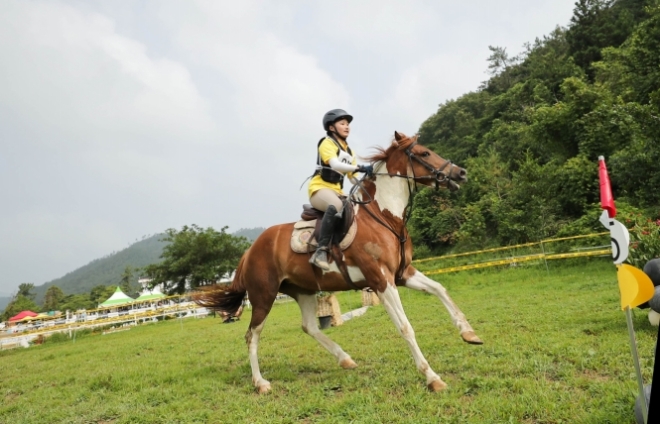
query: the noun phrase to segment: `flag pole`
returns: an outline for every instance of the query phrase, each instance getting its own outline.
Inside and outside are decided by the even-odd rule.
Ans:
[[[652,384],[651,391],[648,414],[648,419],[647,423],[654,423],[660,421],[660,350],[657,348],[660,343],[660,327],[659,325],[658,338],[656,342],[655,354],[654,369],[651,384]]]
[[[644,391],[644,387],[636,341],[632,318],[632,312],[630,306],[625,306],[625,312],[630,341],[630,346],[637,378],[638,388],[640,393],[643,418],[644,424],[648,423],[648,407]]]

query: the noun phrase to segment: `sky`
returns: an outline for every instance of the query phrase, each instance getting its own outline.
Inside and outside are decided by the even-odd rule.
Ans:
[[[440,104],[474,90],[487,78],[488,45],[504,47],[513,55],[523,51],[523,45],[569,23],[575,0],[425,1],[362,0],[308,1],[299,0],[257,1],[173,1],[3,0],[0,4],[0,148],[0,296],[13,293],[21,282],[43,283],[59,277],[95,259],[123,249],[143,237],[191,224],[234,232],[242,228],[263,227],[296,220],[307,195],[302,183],[314,171],[316,142],[323,136],[321,117],[329,109],[342,108],[354,115],[349,142],[357,154],[367,155],[373,146],[388,146],[395,130],[412,136]]]

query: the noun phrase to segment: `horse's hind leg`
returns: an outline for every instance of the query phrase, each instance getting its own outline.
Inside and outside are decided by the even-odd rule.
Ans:
[[[249,357],[252,373],[252,380],[255,387],[259,394],[263,394],[267,393],[271,390],[271,386],[270,382],[264,379],[261,374],[258,361],[258,346],[261,333],[268,315],[275,299],[275,296],[269,296],[264,292],[257,302],[253,301],[252,318],[247,332],[245,337],[246,343],[248,347]]]
[[[341,367],[347,369],[351,369],[358,366],[344,350],[337,344],[319,330],[316,318],[317,307],[316,294],[301,294],[299,293],[294,296],[300,308],[302,316],[302,328],[304,332],[311,336],[331,353],[336,357]]]
[[[440,299],[448,311],[455,326],[458,328],[463,340],[471,344],[484,344],[481,340],[475,333],[465,316],[449,296],[446,289],[440,284],[432,280],[419,271],[412,267],[409,267],[406,272],[409,276],[412,271],[412,276],[406,279],[404,285],[409,288],[433,294]]]

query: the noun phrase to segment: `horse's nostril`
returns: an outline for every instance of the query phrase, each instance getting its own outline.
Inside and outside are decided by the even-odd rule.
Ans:
[[[467,171],[465,169],[461,169],[459,174],[461,177],[465,177],[467,175]]]

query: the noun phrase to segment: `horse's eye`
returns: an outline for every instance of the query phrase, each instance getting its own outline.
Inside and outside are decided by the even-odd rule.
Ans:
[[[428,157],[430,156],[430,152],[426,151],[422,153],[421,156],[424,157]]]

